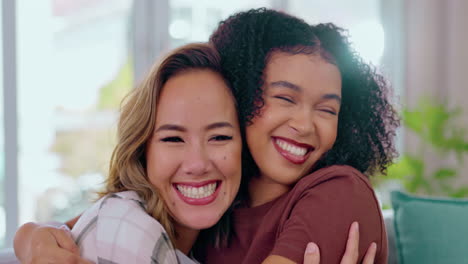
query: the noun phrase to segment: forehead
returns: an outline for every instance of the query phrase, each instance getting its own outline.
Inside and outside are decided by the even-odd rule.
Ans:
[[[314,85],[316,89],[323,88],[335,92],[341,92],[341,75],[338,68],[333,64],[325,60],[318,55],[300,54],[293,54],[277,51],[272,53],[265,69],[266,81],[268,83],[278,81],[287,81],[302,87]]]
[[[162,120],[169,121],[177,119],[181,121],[192,119],[198,119],[202,120],[213,119],[237,119],[234,103],[234,99],[229,89],[221,75],[210,70],[193,70],[181,73],[169,79],[163,87],[158,101],[157,112],[157,121]]]

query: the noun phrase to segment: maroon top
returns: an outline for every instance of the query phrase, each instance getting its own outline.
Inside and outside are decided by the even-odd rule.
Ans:
[[[368,179],[360,172],[350,166],[332,166],[317,171],[301,179],[291,191],[265,204],[252,208],[242,208],[234,210],[234,224],[235,234],[229,247],[220,249],[207,248],[201,263],[260,263],[270,255],[279,255],[299,263],[303,263],[303,256],[307,242],[315,242],[320,246],[321,264],[339,263],[344,253],[349,229],[352,221],[358,221],[360,228],[359,263],[361,263],[367,249],[372,242],[377,242],[377,252],[374,264],[387,263],[387,241],[385,228],[379,205]]]

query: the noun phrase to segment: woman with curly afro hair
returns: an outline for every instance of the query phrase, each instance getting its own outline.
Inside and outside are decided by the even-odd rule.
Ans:
[[[320,247],[321,263],[338,263],[346,245],[346,236],[349,225],[356,220],[363,227],[360,231],[359,262],[363,260],[367,246],[376,251],[375,263],[387,263],[387,248],[386,233],[379,205],[368,179],[373,174],[385,174],[388,166],[396,156],[394,141],[395,131],[399,124],[399,119],[389,100],[389,88],[381,75],[377,74],[374,68],[364,63],[351,47],[344,30],[330,23],[310,26],[302,20],[278,11],[263,9],[257,9],[235,14],[221,23],[209,39],[220,53],[223,72],[231,84],[238,104],[238,110],[245,135],[243,183],[239,206],[233,212],[233,234],[227,246],[218,248],[206,248],[199,251],[201,263],[302,263],[304,249],[308,241],[315,241]]]

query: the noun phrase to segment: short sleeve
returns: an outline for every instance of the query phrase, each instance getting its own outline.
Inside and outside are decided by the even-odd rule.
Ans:
[[[360,240],[359,255],[361,261],[371,242],[378,242],[378,255],[383,244],[386,248],[385,233],[379,206],[372,189],[365,179],[352,173],[345,173],[336,175],[309,188],[305,188],[298,196],[291,208],[289,215],[281,225],[279,234],[271,254],[285,257],[298,263],[303,263],[303,256],[307,242],[316,242],[320,247],[321,263],[339,263],[344,253],[349,229],[353,221],[358,221],[360,226]]]
[[[104,200],[100,209],[97,221],[96,234],[96,244],[98,255],[98,263],[178,263],[174,249],[166,232],[159,222],[146,213],[141,204],[134,200],[114,196]]]

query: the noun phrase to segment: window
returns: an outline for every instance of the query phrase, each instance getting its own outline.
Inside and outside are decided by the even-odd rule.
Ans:
[[[4,123],[3,125],[4,117],[3,113],[4,111],[4,100],[3,93],[4,95],[3,78],[3,43],[4,42],[0,41],[0,58],[0,62],[2,62],[0,66],[0,82],[1,86],[0,93],[0,248],[4,247],[5,243],[6,227],[6,221],[5,198],[5,178],[4,159],[5,155],[4,150]],[[2,16],[2,6],[0,6],[0,27],[3,21]]]
[[[272,1],[268,0],[262,0],[252,1],[248,0],[230,1],[219,1],[201,0],[196,2],[184,0],[170,0],[170,17],[169,26],[170,48],[174,48],[190,42],[202,42],[207,41],[210,35],[217,26],[219,22],[236,12],[252,8],[267,7],[272,7]]]
[[[288,11],[293,14],[304,19],[311,24],[332,22],[337,25],[349,31],[349,35],[354,47],[360,54],[363,59],[376,65],[380,65],[380,60],[383,54],[384,44],[384,34],[381,24],[379,0],[358,0],[354,1],[338,0],[331,1],[309,0],[290,0]],[[316,10],[313,12],[310,10]]]
[[[19,179],[19,222],[34,221],[64,221],[82,212],[88,205],[93,192],[101,187],[107,172],[108,163],[115,140],[116,120],[119,104],[123,96],[133,85],[132,61],[129,52],[129,20],[132,1],[126,0],[102,0],[98,1],[72,0],[39,1],[19,0],[17,4],[18,103]]]

